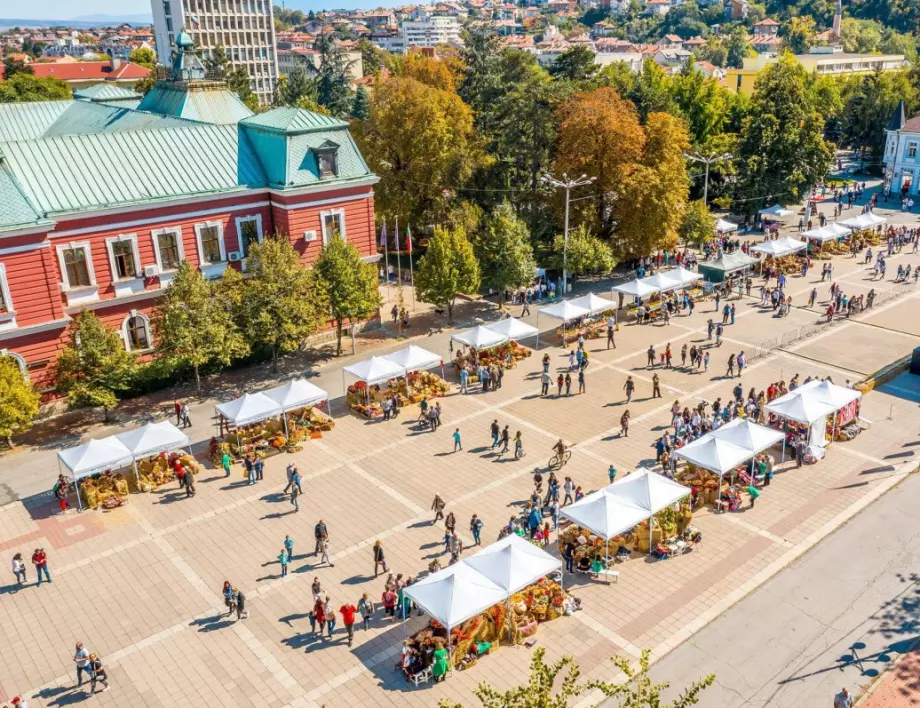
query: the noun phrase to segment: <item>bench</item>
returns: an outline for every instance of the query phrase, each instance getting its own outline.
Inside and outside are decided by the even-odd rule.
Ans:
[[[429,667],[415,674],[409,676],[409,680],[417,687],[421,683],[427,683],[432,677],[431,668]]]
[[[618,583],[618,579],[620,575],[620,572],[616,570],[603,570],[598,572],[597,574],[598,580],[604,577],[611,578]]]

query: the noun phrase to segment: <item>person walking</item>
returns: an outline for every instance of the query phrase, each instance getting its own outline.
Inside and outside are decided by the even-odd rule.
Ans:
[[[581,394],[586,392],[585,377],[584,370],[583,368],[578,371],[578,393]]]
[[[231,460],[229,452],[225,452],[221,459],[221,465],[225,473],[225,477],[230,477],[230,470]]]
[[[689,349],[688,344],[684,343],[681,349],[681,364],[682,368],[686,367],[688,353]],[[692,360],[691,363],[692,365]]]
[[[107,692],[110,687],[105,669],[99,657],[94,652],[89,657],[89,669],[91,686],[90,687],[90,693],[95,695],[97,682],[101,682],[104,686],[102,692]]]
[[[12,563],[12,571],[15,576],[18,585],[22,585],[27,581],[26,568],[22,559],[22,553],[17,553],[13,556]]]
[[[502,430],[501,434],[501,438],[502,448],[500,452],[500,455],[507,453],[509,449],[510,439],[510,427],[507,423]]]
[[[46,580],[50,583],[52,580],[48,568],[48,559],[47,554],[43,548],[36,548],[32,557],[32,562],[35,567],[38,580],[37,584],[39,587],[42,583],[42,574],[44,574]]]
[[[652,368],[656,365],[655,353],[654,345],[650,345],[647,351],[647,368]]]
[[[316,598],[312,612],[311,627],[314,627],[313,632],[315,635],[315,627],[318,625],[320,637],[322,637],[326,619],[325,606],[322,598]]]
[[[611,327],[610,320],[613,318],[608,318],[607,335],[607,349],[613,348],[616,349],[615,338],[614,340],[615,324]]]
[[[474,545],[478,546],[481,545],[481,532],[484,524],[477,514],[473,514],[470,521],[470,531],[474,541]]]
[[[514,455],[517,460],[523,457],[524,451],[523,453],[522,435],[521,431],[517,431],[515,435],[514,442]]]
[[[566,476],[565,478],[563,487],[564,491],[564,498],[562,503],[563,507],[564,505],[573,503],[574,484],[570,476]]]
[[[544,370],[541,375],[541,396],[545,396],[548,395],[549,387],[551,383],[551,377],[548,371]]]
[[[385,557],[384,550],[379,540],[376,540],[373,547],[374,573],[375,579],[378,575],[379,569],[382,567],[383,572],[388,572]]]
[[[181,411],[183,422],[183,428],[190,427],[191,425],[190,417],[189,412],[189,408],[187,402],[183,402]]]
[[[493,449],[500,444],[500,427],[497,420],[495,418],[490,426],[490,431],[492,438],[492,442],[491,449]]]
[[[290,560],[294,560],[294,552],[293,554],[294,543],[293,539],[291,539],[289,535],[286,535],[284,540],[283,545],[288,554]]]
[[[323,543],[328,537],[327,527],[321,518],[314,527],[315,545],[313,555],[316,556],[322,551]]]
[[[348,639],[348,646],[351,647],[354,639],[354,628],[355,616],[358,611],[354,605],[346,602],[339,609]]]
[[[324,602],[324,609],[326,617],[327,631],[327,636],[331,638],[337,624],[335,612],[330,602],[330,599],[327,595]]]
[[[746,491],[748,492],[750,499],[750,508],[753,508],[756,500],[760,496],[760,492],[752,485],[749,485]]]
[[[608,473],[609,483],[612,484],[614,483],[617,473],[617,471],[614,466],[614,465],[610,464],[608,469]]]
[[[364,630],[368,630],[369,628],[370,621],[375,611],[374,603],[369,598],[368,593],[364,592],[358,603],[358,610],[361,616]]]
[[[842,688],[840,692],[834,696],[833,708],[852,708],[853,702],[852,696],[846,688]]]
[[[628,408],[623,414],[620,419],[621,431],[621,437],[628,437],[628,431],[630,419],[630,414]]]
[[[462,446],[461,435],[459,429],[460,428],[456,428],[453,434],[453,439],[454,443],[453,452],[462,451]]]
[[[746,364],[746,358],[743,349],[736,358],[736,362],[738,369],[738,374],[740,378],[743,374],[743,370]]]
[[[443,511],[446,506],[446,504],[440,496],[436,493],[431,506],[431,510],[435,512],[435,516],[432,522],[432,526],[440,520],[444,518],[444,514]]]
[[[628,376],[626,381],[623,387],[626,393],[626,401],[627,403],[631,402],[631,398],[633,394],[635,387],[635,383],[632,378],[632,376]]]
[[[283,578],[287,576],[290,557],[286,549],[283,548],[278,556],[278,560],[280,564],[281,568],[281,577]]]
[[[734,326],[735,322],[736,307],[734,303],[731,304],[730,313],[730,324]]]
[[[708,351],[706,351],[703,356],[702,359],[704,367],[704,373],[708,371],[710,359],[710,355]]]
[[[716,335],[716,346],[721,348],[721,343],[723,332],[723,324],[717,324],[715,329]]]
[[[556,382],[557,386],[557,398],[562,396],[562,390],[564,383],[564,377],[562,373],[558,373],[557,380]]]
[[[329,567],[335,567],[331,562],[329,551],[330,547],[330,543],[328,538],[325,538],[323,541],[321,554],[319,563],[326,563]]]
[[[181,427],[183,423],[182,412],[182,402],[177,399],[174,403],[174,410],[176,417],[176,425]]]
[[[80,688],[83,682],[83,673],[91,674],[90,663],[90,652],[85,649],[82,642],[77,642],[75,646],[75,651],[73,659],[75,663],[77,675],[77,687]]]
[[[652,383],[653,387],[652,398],[660,398],[662,397],[660,389],[660,379],[657,373],[655,373],[652,378]]]
[[[733,352],[729,357],[727,363],[727,368],[726,377],[734,377],[735,358],[735,354]]]
[[[290,496],[290,502],[294,507],[294,512],[299,512],[299,505],[298,498],[301,494],[300,485],[295,484],[291,487]]]

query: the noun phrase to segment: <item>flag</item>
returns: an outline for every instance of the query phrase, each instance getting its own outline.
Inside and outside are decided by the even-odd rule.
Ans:
[[[387,246],[387,235],[386,222],[384,221],[381,229],[379,242],[380,246]]]
[[[411,231],[411,227],[407,225],[406,246],[406,252],[411,255],[412,253]]]

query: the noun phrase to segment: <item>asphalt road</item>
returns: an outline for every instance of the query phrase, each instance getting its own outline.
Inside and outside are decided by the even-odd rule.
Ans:
[[[773,578],[651,667],[652,679],[672,683],[668,696],[698,677],[714,672],[717,682],[703,694],[699,705],[723,708],[771,706],[777,708],[831,707],[834,694],[844,686],[857,696],[901,653],[905,652],[920,635],[920,490],[920,473],[911,475],[794,563]]]

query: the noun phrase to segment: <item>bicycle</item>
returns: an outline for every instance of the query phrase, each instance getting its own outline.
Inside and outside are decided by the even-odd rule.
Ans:
[[[557,452],[549,461],[548,468],[553,470],[558,469],[565,465],[569,460],[572,454],[570,449],[566,449],[564,453],[560,456]]]

